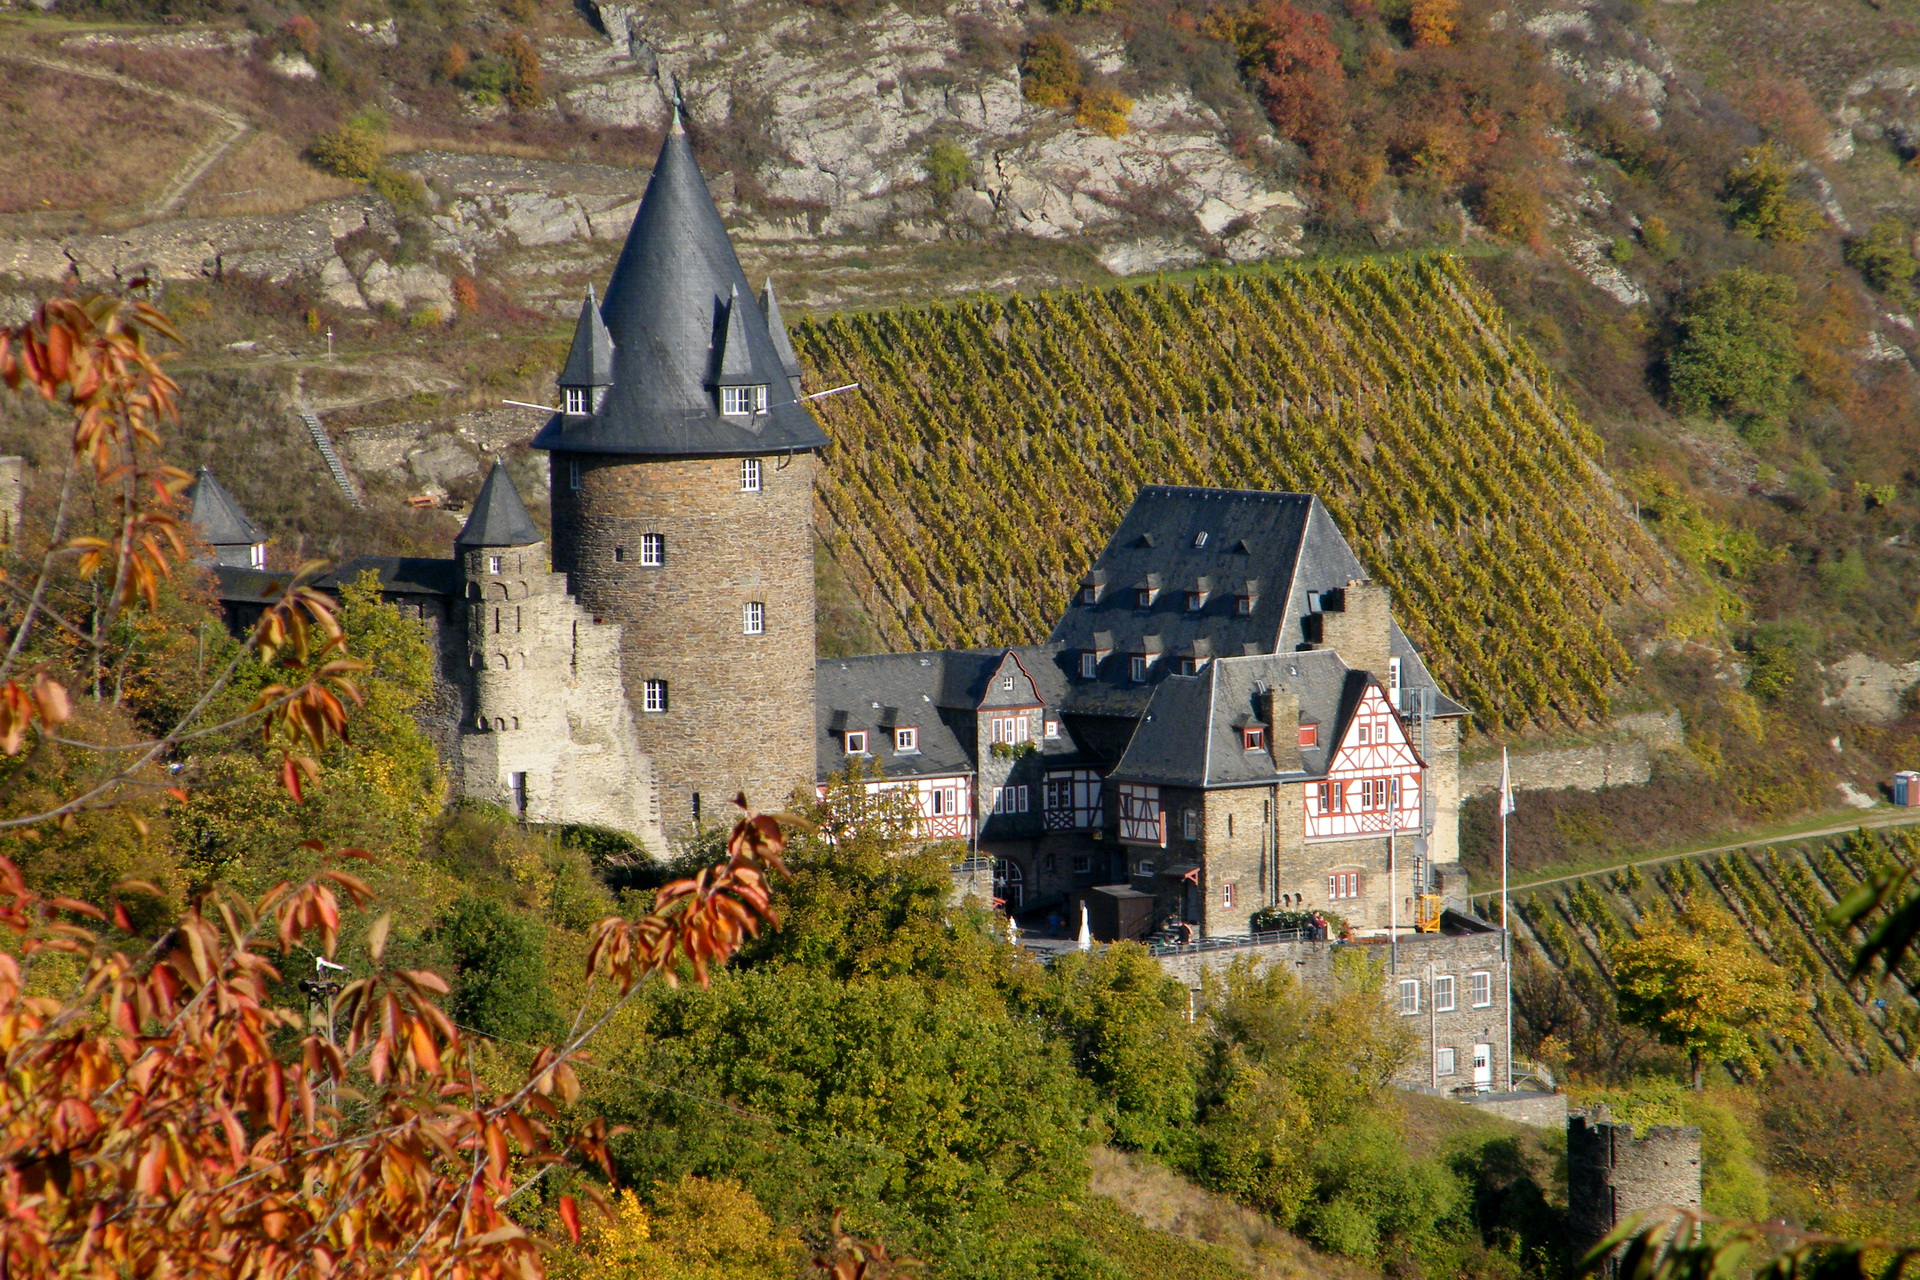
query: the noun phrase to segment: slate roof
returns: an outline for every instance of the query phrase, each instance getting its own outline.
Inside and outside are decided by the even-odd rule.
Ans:
[[[1117,653],[1194,654],[1199,640],[1217,657],[1292,651],[1307,640],[1308,594],[1340,588],[1368,576],[1323,505],[1312,495],[1156,485],[1142,489],[1084,580],[1104,585],[1098,603],[1085,604],[1077,591],[1048,641],[1067,650],[1102,649]],[[1178,664],[1163,655],[1147,684],[1132,684],[1124,661],[1106,661],[1098,680],[1074,680],[1067,708],[1082,714],[1139,716],[1158,681]],[[1236,599],[1253,583],[1254,607],[1249,616],[1238,615]],[[1145,586],[1158,592],[1149,608],[1136,608],[1136,592]],[[1203,608],[1189,612],[1186,595],[1199,589],[1207,592]]]
[[[802,372],[780,311],[772,280],[770,276],[765,283],[760,301],[774,348],[783,368],[791,380],[801,378]]]
[[[602,317],[591,284],[582,304],[567,361],[556,383],[562,387],[608,387],[614,380],[612,338]]]
[[[1008,648],[871,655],[819,661],[816,670],[816,747],[818,774],[823,779],[846,764],[843,734],[850,729],[870,732],[869,751],[889,777],[942,777],[973,773],[976,769],[974,717]],[[1013,646],[1046,706],[1057,709],[1066,685],[1063,653],[1050,646]],[[1070,729],[1063,724],[1062,737],[1037,743],[1050,764],[1078,763],[1079,751]],[[894,751],[892,732],[895,727],[917,727],[919,748],[914,754]]]
[[[210,567],[214,575],[216,598],[224,604],[251,604],[266,605],[278,602],[294,575],[284,572],[276,573],[261,569],[215,564]]]
[[[479,492],[471,514],[455,540],[455,549],[484,546],[523,546],[542,541],[504,464],[496,460]]]
[[[213,547],[250,545],[266,541],[268,536],[246,515],[232,495],[216,479],[210,469],[202,467],[185,493],[190,512],[189,518],[204,542]]]
[[[1319,651],[1216,659],[1194,676],[1172,675],[1153,686],[1150,700],[1126,751],[1112,773],[1120,779],[1174,786],[1209,787],[1264,784],[1324,775],[1334,742],[1359,701],[1369,677],[1351,669],[1333,651]],[[1321,725],[1318,747],[1299,751],[1300,768],[1277,768],[1273,751],[1243,749],[1239,729],[1264,720],[1258,701],[1262,690],[1287,691],[1299,697],[1301,719]],[[1280,756],[1290,764],[1296,744],[1279,742]]]
[[[781,354],[744,275],[685,134],[677,122],[665,141],[600,308],[613,345],[613,383],[596,413],[585,418],[554,415],[534,438],[535,447],[551,450],[638,455],[742,455],[825,448],[827,438],[806,407],[795,398]],[[712,380],[723,362],[742,382],[769,386],[770,406],[766,413],[731,420],[720,415]]]
[[[317,580],[315,585],[325,590],[337,590],[369,569],[377,572],[383,592],[458,597],[462,592],[462,568],[459,560],[421,557],[366,556],[357,558]]]

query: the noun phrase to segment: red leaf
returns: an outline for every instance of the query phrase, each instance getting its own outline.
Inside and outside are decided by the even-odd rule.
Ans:
[[[571,1195],[563,1195],[559,1201],[559,1213],[567,1229],[571,1241],[576,1244],[580,1242],[581,1236],[577,1203]]]

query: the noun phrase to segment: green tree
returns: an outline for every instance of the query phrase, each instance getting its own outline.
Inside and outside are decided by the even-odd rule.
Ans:
[[[1798,295],[1793,283],[1785,277],[1738,267],[1714,277],[1694,292],[1676,321],[1677,334],[1669,356],[1669,381],[1676,406],[1687,413],[1721,410],[1739,417],[1769,418],[1786,410],[1801,366],[1788,314]]]
[[[526,1042],[538,1041],[558,1030],[549,989],[540,927],[497,902],[468,896],[455,903],[435,934],[454,973],[448,1009],[458,1021],[486,1035]]]
[[[1118,944],[1098,954],[1069,953],[1056,959],[1047,971],[1041,1006],[1044,1015],[1070,1048],[1077,1068],[1101,1092],[1106,1120],[1119,1144],[1143,1151],[1160,1152],[1184,1145],[1189,1137],[1196,1103],[1200,1061],[1198,1033],[1188,1018],[1189,992],[1137,944]]]
[[[1726,909],[1689,898],[1677,914],[1650,917],[1642,923],[1637,937],[1623,937],[1608,950],[1621,1016],[1689,1055],[1693,1088],[1702,1089],[1706,1062],[1733,1062],[1752,1073],[1764,1069],[1769,1035],[1794,1043],[1805,1039],[1805,1001],[1795,994],[1791,973],[1758,953],[1748,935]]]
[[[1865,235],[1848,240],[1845,249],[1846,261],[1859,272],[1868,285],[1878,291],[1903,299],[1910,293],[1912,281],[1918,268],[1910,246],[1910,232],[1902,221],[1890,218],[1875,222]]]
[[[1082,69],[1077,52],[1066,38],[1056,33],[1046,32],[1034,37],[1023,49],[1021,63],[1022,87],[1025,98],[1039,106],[1059,108],[1075,102],[1082,83]]]
[[[1785,157],[1769,142],[1748,150],[1728,174],[1725,185],[1725,208],[1735,230],[1774,243],[1797,243],[1808,238],[1820,225],[1821,216],[1817,206],[1789,195],[1794,170]]]
[[[972,162],[966,151],[960,144],[949,138],[936,138],[929,146],[924,163],[930,185],[937,196],[944,198],[970,183],[973,177]]]

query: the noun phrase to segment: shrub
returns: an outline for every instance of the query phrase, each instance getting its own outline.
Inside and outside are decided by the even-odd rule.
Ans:
[[[1788,195],[1793,171],[1783,155],[1770,142],[1749,150],[1727,175],[1724,206],[1735,230],[1774,243],[1799,243],[1820,226],[1821,215],[1816,206]]]
[[[349,125],[321,135],[308,147],[308,158],[317,167],[335,176],[355,181],[371,180],[379,169],[383,155],[382,143],[375,135]]]
[[[1204,33],[1232,44],[1239,54],[1242,68],[1266,107],[1271,121],[1283,135],[1313,151],[1337,147],[1343,105],[1345,73],[1338,48],[1331,39],[1332,24],[1324,14],[1305,12],[1287,0],[1263,0],[1236,8],[1213,10],[1201,26]]]
[[[408,322],[409,327],[415,329],[430,329],[435,328],[442,324],[445,318],[439,308],[431,306],[426,306],[416,311],[409,317]]]
[[[544,952],[538,927],[498,902],[471,897],[458,900],[437,931],[440,944],[455,972],[448,1006],[455,1019],[485,1034],[520,1041],[533,1041],[555,1029],[546,980]]]
[[[1111,88],[1097,87],[1083,90],[1079,98],[1076,121],[1080,126],[1110,137],[1121,137],[1129,131],[1128,118],[1133,105],[1133,101]]]
[[[1801,622],[1778,622],[1758,626],[1748,641],[1748,673],[1746,688],[1756,696],[1770,702],[1782,702],[1808,685],[1813,637],[1810,629]]]
[[[416,174],[383,166],[373,173],[370,184],[396,211],[422,210],[426,207],[426,189],[423,180]]]
[[[1739,417],[1770,417],[1787,408],[1800,366],[1787,311],[1798,297],[1794,284],[1786,277],[1737,268],[1714,277],[1694,293],[1676,320],[1677,335],[1669,357],[1669,381],[1674,404],[1684,412],[1724,411]]]
[[[1677,245],[1674,236],[1665,220],[1657,216],[1646,218],[1639,229],[1641,242],[1651,256],[1663,262],[1672,258],[1677,251]]]
[[[1909,245],[1909,231],[1898,219],[1884,219],[1874,224],[1865,235],[1848,241],[1845,248],[1845,260],[1858,272],[1869,286],[1880,292],[1903,298],[1908,295],[1917,265]]]
[[[543,71],[536,51],[524,36],[517,33],[503,40],[495,50],[508,71],[508,82],[503,95],[508,105],[516,110],[529,110],[540,105],[544,98],[543,87]]]
[[[934,140],[929,147],[924,162],[929,182],[936,195],[944,198],[972,182],[973,174],[971,160],[964,148],[952,139],[940,138]]]
[[[1476,202],[1476,211],[1481,223],[1496,235],[1523,244],[1536,245],[1543,239],[1545,231],[1545,206],[1538,181],[1527,175],[1499,172],[1489,176],[1480,189]]]
[[[1413,0],[1409,21],[1415,48],[1443,47],[1452,43],[1459,16],[1459,0]]]
[[[1079,57],[1070,42],[1056,33],[1046,32],[1036,36],[1023,48],[1021,62],[1022,88],[1025,97],[1038,106],[1054,108],[1065,107],[1074,101],[1081,87],[1082,73]]]

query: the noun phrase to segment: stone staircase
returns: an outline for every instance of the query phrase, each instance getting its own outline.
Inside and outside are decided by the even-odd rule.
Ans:
[[[295,411],[305,424],[333,479],[352,506],[358,509],[362,504],[362,497],[355,482],[340,460],[330,436],[316,415],[302,406]]]

